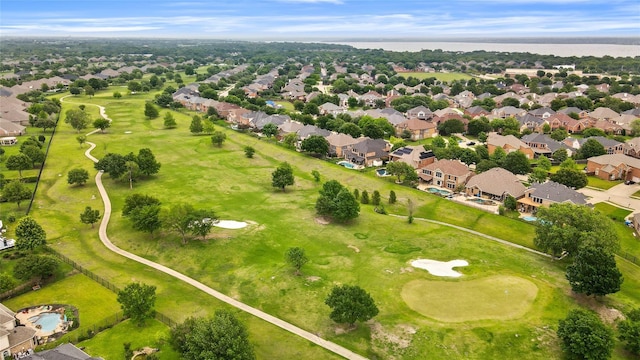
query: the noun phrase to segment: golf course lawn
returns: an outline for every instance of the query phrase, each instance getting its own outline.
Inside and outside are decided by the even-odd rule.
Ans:
[[[428,317],[444,322],[459,322],[489,319],[504,320],[521,318],[530,308],[537,294],[537,286],[532,282],[519,277],[497,275],[475,279],[456,281],[414,280],[405,284],[402,290],[402,298],[410,308]]]
[[[228,138],[221,148],[212,146],[209,136],[194,136],[189,132],[190,114],[173,112],[179,127],[168,131],[162,128],[163,109],[158,119],[146,120],[143,115],[144,102],[154,94],[126,95],[115,101],[110,90],[89,97],[68,97],[63,112],[83,102],[104,105],[114,125],[103,134],[97,133],[87,138],[98,145],[92,154],[100,158],[109,152],[126,153],[149,147],[163,166],[155,177],[134,183],[132,191],[125,183],[103,178],[114,209],[107,234],[115,245],[180,271],[230,296],[371,358],[436,359],[469,358],[490,359],[494,357],[532,359],[560,357],[554,329],[570,309],[577,307],[564,276],[565,262],[559,262],[452,228],[416,220],[412,225],[405,218],[376,214],[372,205],[361,205],[360,217],[348,225],[326,224],[317,221],[314,206],[321,184],[314,181],[310,171],[318,170],[323,181],[336,179],[352,190],[380,191],[388,213],[406,215],[408,198],[417,206],[414,215],[451,223],[531,247],[535,227],[523,222],[487,213],[395,184],[391,181],[308,157],[253,137],[218,127]],[[102,211],[102,203],[95,188],[93,165],[84,155],[70,126],[61,121],[40,183],[33,214],[47,231],[49,245],[120,287],[136,280],[157,286],[157,309],[178,322],[189,316],[207,316],[226,305],[170,277],[106,251],[97,236],[97,230],[79,222],[79,215],[87,205]],[[164,230],[152,235],[132,230],[130,222],[120,215],[125,197],[134,192],[156,196],[165,207],[181,202],[213,210],[220,219],[250,222],[246,228],[233,230],[215,228],[205,241],[193,239],[183,246],[178,235]],[[449,289],[464,296],[475,296],[491,281],[514,281],[515,295],[524,300],[527,307],[509,311],[509,320],[476,317],[471,313],[455,322],[417,311],[402,300],[406,290],[414,286],[413,294],[423,290],[419,284],[430,286],[463,285]],[[238,316],[247,326],[258,358],[299,358],[332,359],[337,357],[295,336],[240,312]],[[370,292],[381,312],[373,320],[345,333],[329,319],[324,299],[335,284],[355,284]],[[446,260],[465,259],[471,264],[462,270],[466,276],[456,281],[438,279],[408,264],[414,258]],[[605,300],[626,307],[640,304],[640,270],[632,265],[620,264],[626,279],[621,291]],[[282,192],[271,187],[271,172],[284,160],[294,168],[295,184]],[[310,261],[302,268],[302,276],[297,276],[284,260],[286,249],[295,246],[303,247]],[[65,174],[75,167],[85,168],[92,174],[86,186],[69,187]],[[242,148],[248,144],[257,150],[253,159],[246,158]],[[396,191],[398,203],[386,204],[390,189]],[[491,292],[483,292],[484,299],[490,299]]]
[[[451,73],[447,73],[435,72],[437,73],[429,72],[405,72],[397,74],[405,78],[413,77],[420,80],[430,78],[435,78],[440,81],[447,82],[458,80],[468,80],[472,78],[470,75],[463,73],[457,73],[455,72]]]

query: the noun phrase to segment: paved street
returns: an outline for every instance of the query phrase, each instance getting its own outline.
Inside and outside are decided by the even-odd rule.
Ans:
[[[593,204],[601,202],[607,202],[613,205],[631,210],[632,210],[632,214],[640,212],[640,199],[634,199],[629,197],[634,193],[640,189],[640,184],[626,185],[622,183],[611,188],[605,191],[602,191],[591,188],[583,188],[578,190],[578,192],[590,197],[590,202]]]

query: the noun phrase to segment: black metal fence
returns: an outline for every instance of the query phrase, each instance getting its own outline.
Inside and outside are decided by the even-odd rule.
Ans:
[[[83,274],[88,277],[97,282],[101,285],[115,293],[117,293],[121,290],[119,288],[107,280],[97,275],[64,255],[49,247],[47,247],[47,251],[48,251],[57,257],[64,262],[70,265]]]
[[[52,141],[53,141],[57,126],[57,120],[56,122],[56,126],[53,127],[52,131],[47,147],[45,154],[45,159],[42,163],[39,170],[36,183],[35,181],[35,187],[31,195],[31,198],[28,206],[26,210],[26,215],[29,214],[32,207],[41,177],[48,155]],[[58,114],[58,121],[60,116]]]
[[[638,257],[631,254],[627,252],[619,252],[618,255],[623,258],[631,262],[636,265],[640,265],[640,260]]]

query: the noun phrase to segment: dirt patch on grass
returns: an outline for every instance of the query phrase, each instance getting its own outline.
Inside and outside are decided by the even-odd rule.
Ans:
[[[613,324],[619,319],[626,319],[622,312],[617,309],[607,307],[607,305],[602,303],[596,298],[582,294],[571,292],[571,296],[574,297],[579,304],[588,308],[596,312],[604,323],[609,324]]]
[[[331,222],[329,220],[323,217],[315,217],[315,222],[320,225],[327,225]]]
[[[407,273],[411,273],[415,270],[414,269],[413,267],[404,267],[406,268],[401,268],[400,270],[400,274]]]
[[[401,324],[391,328],[384,328],[380,323],[373,321],[370,325],[374,349],[382,353],[395,354],[389,357],[389,359],[402,358],[402,350],[410,346],[413,335],[418,331],[412,326],[405,324]]]
[[[321,278],[317,276],[310,276],[306,277],[306,280],[310,282],[315,282],[321,280]]]
[[[348,245],[347,247],[354,250],[357,253],[361,252],[359,251],[361,250],[357,247],[353,245]]]

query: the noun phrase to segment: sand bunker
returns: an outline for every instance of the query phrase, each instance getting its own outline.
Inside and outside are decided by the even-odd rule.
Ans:
[[[248,224],[245,222],[236,221],[232,220],[220,220],[216,222],[215,221],[214,226],[217,227],[227,229],[240,229],[246,227]]]
[[[435,260],[425,259],[420,259],[410,262],[413,267],[424,269],[428,271],[431,275],[445,277],[458,277],[462,276],[462,274],[451,269],[455,267],[468,266],[468,262],[464,260],[452,260],[447,262],[443,262]]]

